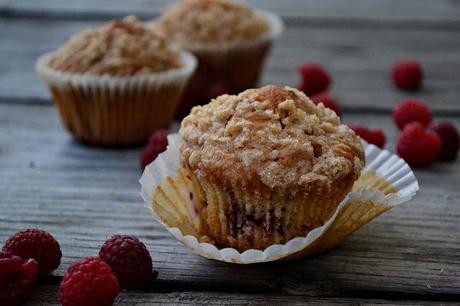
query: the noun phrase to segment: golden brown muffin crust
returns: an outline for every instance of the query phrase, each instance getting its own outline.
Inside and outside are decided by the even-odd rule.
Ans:
[[[181,146],[181,160],[184,165],[194,170],[199,176],[233,186],[237,184],[250,189],[262,190],[267,189],[294,194],[299,191],[307,193],[329,189],[334,183],[342,179],[353,177],[357,180],[364,163],[364,154],[360,141],[353,131],[345,125],[340,124],[340,119],[335,113],[321,104],[317,106],[298,90],[287,87],[266,86],[259,89],[248,89],[237,96],[227,95],[220,96],[206,105],[193,108],[191,114],[183,120],[179,132],[183,142]]]
[[[184,0],[179,3],[169,6],[164,12],[158,21],[154,25],[155,30],[171,37],[187,48],[197,44],[223,44],[243,42],[249,41],[259,37],[263,34],[268,32],[269,26],[267,22],[263,17],[256,14],[246,6],[232,1],[224,0]]]
[[[82,74],[86,73],[98,75],[131,76],[130,75],[153,73],[181,67],[182,66],[179,49],[173,46],[166,38],[146,27],[135,16],[130,16],[121,20],[113,21],[101,27],[93,29],[88,29],[71,38],[67,43],[53,54],[49,64],[51,68],[65,72]]]

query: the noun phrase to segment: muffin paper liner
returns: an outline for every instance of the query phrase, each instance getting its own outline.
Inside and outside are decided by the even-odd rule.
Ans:
[[[145,141],[154,130],[168,127],[173,118],[177,104],[185,87],[196,68],[197,64],[196,58],[190,53],[183,51],[182,56],[183,67],[155,73],[130,76],[118,76],[82,74],[75,74],[52,69],[49,65],[52,53],[45,54],[38,58],[35,67],[40,78],[48,85],[63,122],[67,129],[78,139],[85,142],[101,145],[124,145]]]
[[[204,257],[230,263],[247,264],[286,260],[316,255],[335,247],[356,230],[384,212],[411,199],[415,195],[419,188],[416,178],[410,167],[399,157],[375,146],[362,141],[366,159],[366,165],[352,190],[340,204],[331,218],[323,225],[312,230],[304,237],[296,237],[283,244],[274,244],[262,250],[252,249],[242,252],[232,248],[219,249],[211,243],[201,241],[197,217],[193,205],[188,196],[190,192],[186,179],[179,170],[180,166],[179,139],[178,134],[170,134],[168,138],[168,147],[166,151],[160,154],[156,160],[146,167],[140,180],[141,188],[141,195],[156,221],[162,224],[172,235],[195,253]],[[167,216],[167,220],[159,216]]]

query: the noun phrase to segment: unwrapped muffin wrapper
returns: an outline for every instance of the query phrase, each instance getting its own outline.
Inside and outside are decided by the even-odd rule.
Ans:
[[[53,53],[47,53],[38,58],[35,67],[40,78],[48,85],[65,126],[77,139],[89,143],[103,145],[122,145],[138,143],[146,140],[154,130],[168,127],[173,118],[175,110],[184,89],[196,68],[197,64],[196,58],[188,52],[182,51],[181,58],[183,65],[182,67],[159,72],[129,76],[121,76],[81,74],[58,71],[48,66]]]
[[[194,228],[191,224],[183,223],[194,218],[182,218],[176,222],[182,228],[174,227],[169,227],[154,209],[153,202],[156,194],[161,189],[175,190],[177,194],[169,192],[162,196],[163,205],[167,205],[170,200],[171,210],[181,204],[182,211],[193,213],[189,199],[180,195],[187,187],[175,178],[180,165],[179,138],[178,134],[170,134],[168,138],[168,147],[166,151],[160,154],[156,160],[146,167],[140,180],[141,188],[141,195],[156,221],[162,224],[172,235],[195,253],[207,258],[232,263],[247,264],[286,260],[309,256],[317,255],[338,245],[347,237],[355,231],[382,213],[409,200],[415,195],[419,188],[416,178],[410,167],[399,157],[375,146],[362,141],[366,159],[366,165],[352,190],[340,204],[332,217],[321,226],[312,230],[304,237],[296,237],[281,245],[277,244],[270,246],[263,250],[252,249],[241,252],[233,248],[227,248],[219,249],[211,243],[200,242],[198,237],[183,234],[184,228]]]

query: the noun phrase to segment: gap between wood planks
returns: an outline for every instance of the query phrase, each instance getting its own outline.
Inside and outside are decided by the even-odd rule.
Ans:
[[[53,106],[53,101],[49,99],[43,98],[27,98],[2,96],[0,96],[0,105],[40,106],[48,107]],[[387,107],[373,106],[351,106],[345,105],[341,107],[341,108],[344,113],[353,114],[366,114],[387,115],[392,114],[393,110]],[[434,109],[433,113],[438,116],[449,117],[460,117],[460,109]]]
[[[289,292],[284,291],[282,284],[278,283],[275,278],[273,289],[269,289],[255,288],[255,290],[250,287],[232,286],[221,287],[209,286],[199,283],[198,284],[176,280],[156,280],[152,282],[148,289],[140,292],[149,293],[159,293],[163,294],[189,292],[225,293],[229,294],[236,293],[252,295],[263,294],[270,294],[276,296],[298,296],[321,298],[333,298],[362,299],[380,299],[394,301],[411,301],[446,302],[455,302],[460,300],[460,294],[450,293],[409,293],[390,291],[374,290],[349,290],[341,291],[339,296],[335,295],[307,295]],[[54,285],[58,286],[62,279],[62,276],[57,276],[49,275],[40,281],[40,285]]]
[[[363,27],[377,29],[395,29],[456,31],[460,30],[460,20],[447,19],[445,20],[440,19],[436,20],[424,19],[400,18],[386,18],[358,17],[342,17],[320,16],[282,16],[282,17],[287,26],[310,26],[330,28],[342,27],[345,26],[350,29]],[[121,13],[96,11],[92,12],[87,11],[83,12],[79,11],[75,12],[55,10],[40,10],[20,9],[5,7],[0,7],[0,18],[11,19],[53,20],[60,21],[104,21],[121,18],[132,13],[137,16],[142,20],[150,20],[159,16],[158,12],[147,13],[141,12],[131,12]]]
[[[199,305],[203,304],[208,305],[277,305],[359,305],[364,304],[381,305],[398,305],[402,304],[419,305],[445,305],[447,302],[441,302],[406,300],[399,301],[395,300],[382,299],[370,298],[372,299],[350,298],[324,297],[312,297],[307,295],[287,296],[270,294],[245,294],[206,292],[196,292],[151,293],[136,291],[123,291],[116,300],[116,305],[129,305],[138,304],[147,305],[168,304]],[[29,301],[32,305],[42,305],[46,304],[59,305],[59,294],[57,289],[53,286],[40,286],[34,292]]]

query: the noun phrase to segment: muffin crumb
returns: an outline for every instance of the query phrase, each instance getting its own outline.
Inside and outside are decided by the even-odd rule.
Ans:
[[[225,0],[184,0],[179,3],[171,5],[166,9],[158,21],[153,26],[155,30],[171,37],[185,47],[192,47],[197,44],[214,44],[214,45],[245,42],[258,38],[269,31],[269,24],[264,18],[253,11],[248,7],[233,1]]]
[[[134,16],[128,16],[121,20],[113,21],[98,28],[87,29],[72,38],[62,47],[53,54],[48,65],[58,71],[81,74],[85,73],[99,75],[128,76],[152,73],[178,68],[182,66],[179,48],[170,43],[166,38],[146,27]]]
[[[248,89],[237,96],[223,95],[213,100],[207,105],[193,108],[191,114],[183,120],[179,134],[183,141],[181,148],[182,163],[196,172],[199,177],[222,181],[228,186],[242,185],[250,190],[267,188],[288,193],[300,190],[306,193],[314,191],[329,190],[333,183],[351,176],[357,179],[364,164],[364,153],[359,139],[351,129],[341,124],[338,116],[332,111],[321,104],[317,106],[298,90],[287,87],[266,86],[259,89]]]

